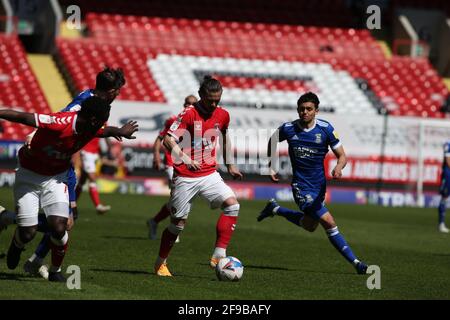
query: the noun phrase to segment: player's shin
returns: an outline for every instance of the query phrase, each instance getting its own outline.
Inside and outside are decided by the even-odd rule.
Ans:
[[[50,233],[45,233],[43,237],[37,247],[34,254],[36,255],[36,257],[40,259],[44,259],[50,250],[49,244],[50,238]]]
[[[276,210],[275,214],[281,216],[285,218],[292,223],[296,225],[301,227],[302,225],[302,220],[304,216],[303,212],[293,210],[279,206]]]
[[[231,239],[233,233],[235,229],[239,212],[240,204],[235,204],[224,208],[223,212],[220,216],[217,222],[216,227],[216,239],[215,248],[212,256],[212,260],[222,258],[226,256],[226,250]]]
[[[166,218],[170,215],[170,211],[168,207],[168,204],[164,204],[161,208],[160,210],[153,219],[155,223],[158,223]]]
[[[92,183],[89,183],[89,193],[92,201],[96,207],[100,204],[100,200],[98,191],[97,186],[98,185],[94,182],[90,182]]]
[[[354,265],[356,265],[359,261],[353,253],[350,247],[347,243],[343,236],[340,233],[337,226],[336,227],[326,230],[329,240],[342,256],[349,262]]]
[[[181,232],[184,228],[184,224],[178,223],[179,224],[170,223],[168,227],[163,231],[161,239],[159,254],[158,258],[155,264],[155,267],[165,263],[174,244],[176,239]]]
[[[65,231],[62,237],[57,236],[59,235],[53,234],[51,235],[48,243],[52,253],[51,258],[52,263],[51,267],[49,271],[54,273],[55,272],[60,272],[62,263],[65,255],[67,251],[69,237],[67,231]]]

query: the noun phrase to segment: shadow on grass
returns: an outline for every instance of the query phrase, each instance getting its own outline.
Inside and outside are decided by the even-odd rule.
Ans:
[[[244,268],[247,269],[262,269],[273,270],[290,271],[297,271],[299,270],[295,270],[282,267],[264,266],[246,265],[244,265]],[[211,266],[207,263],[199,263],[199,265],[206,266]]]
[[[25,281],[35,281],[39,278],[34,278],[26,275],[14,274],[10,273],[0,272],[0,280],[6,280]]]
[[[153,274],[147,271],[135,270],[127,270],[109,269],[99,269],[95,268],[93,269],[89,269],[90,271],[99,272],[104,272],[121,273],[125,273],[133,275],[151,275]]]
[[[103,236],[102,238],[106,239],[110,239],[127,240],[149,240],[148,237],[144,237],[130,236]]]
[[[320,270],[300,269],[291,269],[283,267],[269,266],[249,265],[244,265],[245,270],[246,269],[251,269],[272,270],[282,271],[293,272],[301,272],[308,273],[329,274],[333,274],[348,275],[355,274],[355,272],[349,272],[351,271],[345,272],[326,271]],[[202,265],[209,266],[209,264],[201,263],[198,264]]]
[[[155,274],[152,272],[137,270],[131,270],[103,269],[93,268],[95,269],[90,269],[90,271],[99,272],[123,273],[124,273],[132,275],[148,275],[157,278]],[[203,276],[195,276],[177,273],[172,274],[175,278],[180,277],[189,278],[204,279],[208,279],[211,277]]]

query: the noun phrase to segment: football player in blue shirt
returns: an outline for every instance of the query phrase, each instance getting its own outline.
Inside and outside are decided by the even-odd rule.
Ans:
[[[107,67],[96,75],[96,84],[95,89],[89,89],[82,92],[75,97],[61,112],[76,112],[80,111],[82,102],[92,96],[96,96],[104,100],[110,105],[120,93],[120,89],[125,85],[125,80],[122,69],[115,69]],[[25,262],[24,271],[33,275],[39,275],[45,278],[49,277],[48,276],[47,266],[43,265],[43,260],[50,250],[48,241],[50,241],[50,235],[47,231],[47,223],[44,213],[39,216],[38,231],[43,232],[44,235],[32,256]],[[67,231],[71,230],[75,220],[78,216],[76,201],[76,194],[75,189],[77,180],[74,168],[68,169],[67,182],[69,196],[70,210],[70,215],[68,220]],[[0,206],[0,231],[10,224],[15,223],[15,213],[7,210]],[[26,145],[30,143],[34,132],[27,137]]]
[[[445,224],[446,202],[448,197],[450,193],[450,140],[444,144],[444,156],[442,168],[441,179],[441,183],[439,191],[441,198],[440,203],[438,207],[438,230],[443,233],[449,233],[449,229],[447,228]]]
[[[293,170],[292,190],[295,201],[301,211],[296,211],[282,207],[272,198],[257,218],[258,222],[276,215],[284,217],[289,221],[311,232],[315,231],[319,223],[324,228],[330,241],[343,257],[354,266],[358,274],[366,274],[368,266],[356,257],[340,232],[333,217],[323,203],[325,198],[326,188],[326,181],[324,167],[324,160],[330,146],[338,160],[336,165],[332,172],[333,178],[337,179],[342,176],[342,170],[346,164],[346,156],[343,148],[332,125],[324,120],[316,119],[319,105],[319,99],[314,93],[308,92],[301,96],[297,102],[299,119],[292,122],[284,123],[271,137],[268,147],[268,156],[271,157],[278,143],[286,140],[289,147],[289,154]],[[273,182],[279,182],[276,173],[271,169],[271,178]],[[271,168],[274,168],[274,160],[271,160]]]

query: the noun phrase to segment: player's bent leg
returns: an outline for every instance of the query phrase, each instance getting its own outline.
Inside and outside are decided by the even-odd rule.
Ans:
[[[316,230],[319,224],[319,221],[313,218],[308,215],[305,215],[301,222],[302,226],[306,231],[313,232]]]
[[[226,250],[231,239],[233,233],[236,227],[238,215],[239,215],[240,205],[235,197],[230,197],[223,202],[221,206],[223,210],[217,222],[216,227],[216,240],[215,247],[214,251],[210,260],[210,267],[215,268],[220,259],[226,257]]]
[[[326,212],[321,215],[320,219],[320,223],[325,230],[331,243],[342,256],[350,263],[354,266],[358,274],[366,274],[367,269],[367,265],[358,259],[357,259],[352,250],[341,233],[340,233],[333,217],[329,212]]]
[[[0,233],[8,227],[6,226],[16,223],[16,213],[8,210],[2,206],[0,206]]]
[[[51,263],[48,280],[56,282],[64,282],[66,281],[61,271],[61,266],[67,251],[69,235],[66,230],[69,213],[68,203],[62,202],[57,202],[44,207],[50,229],[50,239],[48,243],[51,250]]]
[[[43,279],[48,279],[48,266],[44,264],[44,259],[50,250],[49,244],[50,238],[50,232],[44,234],[35,251],[31,257],[27,259],[23,267],[25,272],[33,276],[39,276],[45,278]]]
[[[304,217],[304,213],[301,211],[297,211],[286,208],[281,206],[272,198],[260,214],[256,220],[261,221],[267,217],[276,215],[281,216],[288,220],[290,222],[298,226],[302,227],[302,221]]]
[[[157,237],[157,227],[159,223],[160,222],[165,219],[170,215],[169,203],[165,203],[161,208],[159,212],[152,218],[148,220],[147,221],[147,226],[149,231],[148,235],[149,239],[155,240]]]
[[[171,218],[171,222],[169,225],[164,231],[162,235],[159,253],[157,260],[156,259],[154,270],[156,275],[161,276],[172,276],[167,266],[167,259],[172,248],[179,234],[185,229],[186,219]]]
[[[19,263],[21,254],[24,249],[25,244],[31,241],[34,237],[36,233],[37,229],[37,225],[32,226],[18,226],[15,231],[7,254],[7,264],[8,268],[12,270],[16,268]]]

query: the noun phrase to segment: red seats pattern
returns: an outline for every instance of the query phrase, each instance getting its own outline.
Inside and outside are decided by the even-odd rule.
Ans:
[[[444,117],[444,114],[438,111],[448,91],[442,80],[427,60],[407,57],[395,57],[389,60],[385,58],[381,48],[367,30],[310,27],[256,23],[246,23],[206,20],[198,20],[100,14],[87,14],[86,22],[91,35],[90,39],[78,41],[61,40],[57,43],[61,54],[80,91],[92,85],[97,70],[105,63],[124,67],[128,82],[119,99],[128,100],[164,102],[164,96],[153,79],[146,64],[146,60],[160,53],[220,57],[329,63],[336,69],[348,71],[353,77],[365,79],[375,94],[390,110],[393,115],[432,117]]]
[[[29,64],[24,49],[16,35],[10,35],[0,34],[0,107],[10,107],[21,111],[50,113],[51,112],[48,104]],[[26,134],[30,133],[32,128],[6,121],[0,121],[3,128],[3,133],[0,133],[0,139],[24,140]]]

